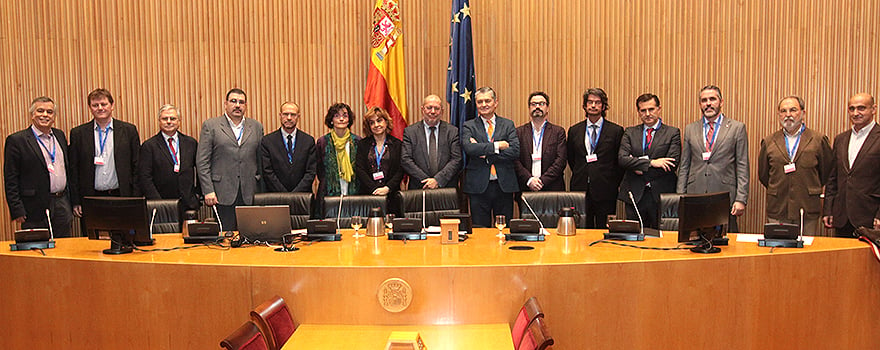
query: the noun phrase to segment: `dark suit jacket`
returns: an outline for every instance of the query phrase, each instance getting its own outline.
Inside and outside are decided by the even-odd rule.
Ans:
[[[30,126],[25,129],[8,136],[6,139],[4,155],[4,177],[6,197],[10,212],[10,218],[14,219],[27,215],[26,226],[39,227],[48,227],[45,212],[49,205],[50,186],[49,173],[39,144]],[[66,138],[62,130],[53,128],[52,131],[56,138],[60,148],[56,152],[60,151],[64,156],[65,168],[69,175],[69,155]]]
[[[390,135],[386,135],[386,147],[382,156],[381,164],[381,168],[377,166],[376,161],[377,154],[375,148],[376,142],[373,136],[366,137],[358,141],[357,149],[358,149],[355,160],[355,171],[357,179],[360,185],[360,194],[369,195],[376,189],[387,185],[392,193],[400,190],[400,185],[404,173],[400,163],[402,148],[402,142],[398,139]],[[383,172],[384,178],[380,180],[374,180],[372,174],[380,170]]]
[[[651,160],[661,158],[674,158],[677,167],[681,154],[681,136],[678,128],[661,123],[659,129],[654,132],[650,149],[645,153],[643,144],[644,124],[626,128],[618,155],[619,164],[626,170],[620,189],[619,199],[629,203],[628,191],[632,192],[634,199],[638,202],[642,197],[647,183],[651,183],[652,192],[656,195],[663,193],[675,193],[677,178],[676,167],[669,171],[649,166]],[[636,174],[636,170],[642,171],[642,175]],[[648,159],[639,159],[647,154]]]
[[[831,215],[833,219],[833,225],[837,228],[842,228],[848,221],[856,228],[864,226],[869,228],[873,227],[873,219],[880,218],[880,165],[880,126],[875,124],[869,133],[852,166],[848,163],[848,147],[851,136],[851,129],[839,134],[834,138],[832,167],[825,190],[824,215]]]
[[[196,190],[196,182],[195,159],[198,142],[193,138],[178,131],[180,167],[179,173],[174,172],[174,161],[168,147],[167,137],[161,130],[158,134],[148,139],[140,147],[139,174],[141,190],[146,199],[180,199],[182,207],[188,209],[197,209],[199,205]]]
[[[548,121],[546,124],[542,140],[541,165],[541,172],[540,179],[543,184],[542,191],[565,191],[564,174],[567,159],[565,130],[559,126],[552,124]],[[532,154],[534,147],[532,122],[528,122],[516,129],[520,144],[519,161],[515,162],[516,170],[521,190],[529,192],[528,181],[532,176],[531,172],[532,164]]]
[[[598,158],[596,162],[586,163],[587,150],[584,143],[586,138],[586,120],[579,122],[568,129],[568,162],[572,172],[569,189],[571,191],[586,191],[593,200],[602,201],[612,201],[617,199],[618,191],[624,172],[618,161],[618,153],[624,131],[622,127],[610,121],[606,118],[603,123],[602,129],[597,141],[596,154]]]
[[[258,190],[260,178],[259,154],[258,150],[263,133],[263,125],[252,118],[244,118],[240,145],[235,136],[225,114],[207,120],[202,124],[196,159],[197,172],[199,177],[199,182],[204,195],[215,192],[220,205],[228,206],[234,204],[239,188],[245,205],[252,205],[254,195]]]
[[[758,174],[760,182],[767,188],[766,199],[766,212],[768,217],[777,219],[798,220],[800,216],[799,209],[804,208],[806,217],[816,219],[820,213],[820,196],[823,190],[823,186],[827,181],[832,163],[832,152],[828,138],[808,128],[802,133],[794,160],[796,172],[785,174],[784,167],[791,162],[786,145],[784,133],[781,129],[762,140],[758,161]]]
[[[504,193],[513,193],[520,192],[514,165],[519,156],[519,142],[514,123],[510,120],[496,115],[493,139],[490,143],[483,120],[479,116],[463,123],[461,137],[464,153],[467,157],[466,171],[463,188],[463,192],[471,194],[480,194],[485,192],[489,183],[490,171],[490,165],[495,165],[499,186]],[[493,142],[508,141],[509,147],[496,154]],[[471,138],[477,142],[470,142]]]
[[[279,129],[263,137],[260,146],[261,163],[264,181],[268,192],[311,192],[316,173],[316,161],[315,142],[314,138],[301,130],[296,129],[295,143],[291,163],[288,159],[286,143],[282,136],[281,130]]]
[[[683,133],[682,148],[682,158],[680,162],[677,187],[677,193],[702,193],[729,192],[731,196],[731,205],[735,200],[747,205],[749,190],[749,165],[748,138],[744,123],[734,120],[726,115],[723,115],[709,162],[704,161],[701,154],[706,151],[705,137],[703,135],[703,117],[687,125]]]
[[[70,146],[68,175],[72,206],[81,205],[81,197],[95,195],[95,171],[94,158],[96,154],[95,145],[95,122],[93,120],[73,128],[70,133]],[[134,125],[114,118],[113,124],[114,157],[119,187],[120,196],[139,196],[140,192],[138,176],[138,168],[140,141],[137,129]]]
[[[403,136],[403,144],[401,161],[404,171],[410,176],[409,189],[422,189],[422,181],[428,178],[434,178],[440,187],[458,187],[458,175],[461,169],[462,159],[458,128],[444,121],[440,121],[437,132],[438,144],[437,143],[439,168],[436,174],[430,174],[427,153],[428,144],[424,129],[424,121],[420,121],[405,128]]]

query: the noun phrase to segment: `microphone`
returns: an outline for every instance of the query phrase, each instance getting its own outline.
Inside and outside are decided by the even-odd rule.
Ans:
[[[535,212],[526,199],[526,196],[521,196],[521,197],[523,201],[526,205],[530,212],[535,218],[537,222],[538,222],[541,229],[541,235],[545,234],[546,231],[544,227],[542,222]]]
[[[804,220],[804,209],[802,208],[800,208],[800,229],[799,236],[798,240],[803,240],[803,236]]]
[[[212,208],[216,218],[217,218],[218,223],[220,232],[225,232],[222,225],[222,221],[220,218],[219,213],[215,204]]]
[[[149,230],[150,236],[151,241],[153,237],[154,226],[154,222],[157,215],[157,208],[153,208],[150,224]]]
[[[631,191],[628,191],[629,198],[630,198],[633,204],[639,220],[640,228],[640,234],[644,234],[644,227],[641,215],[636,203],[636,202],[633,195]]]
[[[340,199],[338,209],[336,222],[337,228],[337,233],[339,233],[338,230],[340,229],[341,211],[343,203],[344,197],[345,197],[344,193],[340,193]]]
[[[49,241],[54,241],[54,234],[52,225],[51,220],[49,209],[46,209],[45,213],[46,215],[49,228],[50,237]]]
[[[426,191],[424,188],[422,191],[422,215],[421,213],[422,219],[422,223],[423,229],[422,227],[422,232],[425,232],[427,228],[426,221],[426,207],[425,209],[426,203]]]

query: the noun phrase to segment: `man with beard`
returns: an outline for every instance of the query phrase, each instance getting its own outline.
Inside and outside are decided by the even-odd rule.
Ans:
[[[700,119],[686,126],[683,136],[681,159],[678,177],[677,192],[693,194],[721,192],[729,192],[731,205],[728,232],[738,232],[737,217],[744,213],[748,199],[749,169],[747,132],[744,123],[729,118],[721,113],[723,99],[719,86],[708,85],[701,89],[699,100],[702,115]]]
[[[834,138],[832,167],[825,190],[824,214],[823,220],[825,227],[835,227],[835,237],[856,237],[855,228],[862,227],[880,229],[880,167],[878,163],[880,159],[880,130],[874,120],[877,107],[874,97],[866,93],[860,93],[851,97],[848,102],[848,112],[852,129],[839,134]]]
[[[804,209],[803,234],[813,236],[817,233],[820,210],[820,196],[829,175],[832,155],[828,137],[806,127],[804,121],[806,114],[803,100],[795,95],[783,98],[778,104],[777,109],[782,128],[762,140],[758,162],[758,174],[760,182],[767,188],[766,199],[766,210],[768,221],[772,223],[783,223],[800,225],[800,210]]]
[[[268,192],[311,192],[316,174],[316,162],[315,141],[313,137],[297,128],[298,120],[301,114],[299,106],[292,102],[285,102],[281,107],[279,114],[281,125],[279,129],[263,137],[260,146],[261,163],[265,185]]]
[[[528,103],[531,120],[516,129],[520,144],[520,154],[519,161],[515,163],[518,180],[522,191],[565,191],[565,185],[563,176],[567,159],[565,130],[561,127],[550,123],[547,117],[550,107],[549,97],[545,92],[537,91],[529,94]]]
[[[583,95],[583,107],[586,119],[568,128],[567,159],[572,172],[570,183],[570,191],[587,191],[586,220],[587,228],[601,229],[606,227],[607,216],[616,212],[616,202],[618,195],[618,188],[625,172],[618,162],[618,154],[623,134],[624,128],[604,118],[609,107],[607,94],[601,88],[590,88]]]

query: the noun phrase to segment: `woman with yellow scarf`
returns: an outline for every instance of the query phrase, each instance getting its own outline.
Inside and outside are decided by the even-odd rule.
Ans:
[[[316,140],[317,162],[317,177],[319,181],[318,194],[321,197],[327,196],[354,195],[359,193],[359,186],[354,169],[354,163],[357,152],[357,143],[361,138],[351,132],[350,128],[353,123],[354,115],[350,107],[344,103],[335,103],[329,109],[325,117],[325,125],[332,131]]]

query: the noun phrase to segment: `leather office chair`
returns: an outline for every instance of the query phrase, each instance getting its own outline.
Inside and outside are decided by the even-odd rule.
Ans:
[[[586,210],[586,192],[542,191],[537,192],[523,192],[519,203],[520,213],[520,217],[524,219],[533,219],[534,217],[523,202],[523,199],[527,201],[538,216],[544,227],[553,228],[557,226],[559,210],[564,207],[573,207],[578,213],[583,214]],[[586,218],[580,215],[577,219],[577,228],[586,228]]]
[[[272,193],[261,193],[255,194],[253,203],[258,206],[277,205],[289,205],[290,209],[291,227],[294,229],[306,228],[306,223],[310,217],[312,209],[312,203],[313,199],[311,193],[285,192],[274,192]]]
[[[257,326],[257,325],[250,321],[247,321],[241,326],[223,340],[220,342],[220,346],[228,350],[267,350],[269,349],[263,334]]]
[[[362,195],[344,196],[342,203],[342,211],[340,217],[339,228],[346,228],[350,226],[350,217],[355,215],[365,217],[369,215],[371,208],[376,207],[380,207],[383,213],[387,213],[387,201],[386,196]],[[338,215],[340,199],[342,197],[335,196],[331,197],[324,197],[321,204],[321,214],[319,218],[326,219],[336,219]]]
[[[147,200],[148,220],[152,219],[152,215],[154,208],[156,211],[155,221],[153,223],[153,233],[177,233],[181,232],[180,225],[180,210],[177,199],[158,199],[156,200]]]
[[[284,300],[280,296],[276,296],[271,299],[257,306],[250,314],[252,321],[257,324],[264,334],[270,350],[276,350],[282,347],[294,332],[297,326]]]
[[[515,348],[517,350],[524,336],[531,325],[536,319],[545,317],[544,316],[543,310],[535,297],[532,297],[527,300],[518,313],[513,325],[511,334]]]
[[[543,350],[554,344],[554,340],[551,335],[543,317],[536,319],[529,327],[520,344],[516,349],[519,350]]]
[[[673,193],[661,193],[659,207],[660,212],[659,219],[660,217],[659,229],[663,231],[678,231],[679,222],[678,211],[680,198],[683,194]]]
[[[459,206],[459,198],[456,188],[440,188],[428,190],[407,190],[399,192],[395,199],[400,202],[398,206],[402,212],[395,214],[401,217],[410,218],[421,218],[422,214],[422,194],[424,191],[425,197],[424,205],[425,219],[425,225],[430,226],[440,226],[440,220],[444,215],[461,213]]]

